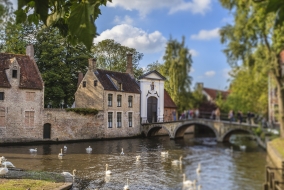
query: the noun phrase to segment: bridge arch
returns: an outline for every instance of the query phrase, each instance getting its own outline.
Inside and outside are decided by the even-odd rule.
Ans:
[[[155,136],[155,134],[161,129],[165,129],[163,130],[167,131],[168,134],[170,138],[172,138],[171,136],[171,132],[165,127],[161,125],[155,125],[149,129],[146,133],[146,135],[145,133],[146,137],[150,137]]]
[[[173,132],[173,138],[176,138],[183,137],[186,130],[189,126],[194,125],[192,126],[196,125],[199,125],[204,126],[210,129],[214,132],[216,138],[218,139],[218,133],[216,129],[212,126],[201,122],[195,121],[189,121],[191,122],[187,122],[180,124],[182,125],[177,126]]]
[[[254,135],[252,131],[247,129],[239,128],[233,128],[235,129],[231,129],[227,131],[222,135],[220,139],[222,141],[220,142],[229,141],[230,136],[233,134],[245,134],[243,133],[247,134],[251,134]]]

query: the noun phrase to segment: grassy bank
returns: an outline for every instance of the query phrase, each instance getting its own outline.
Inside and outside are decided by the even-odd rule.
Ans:
[[[275,148],[280,155],[281,155],[282,159],[284,159],[284,148],[283,150],[284,144],[284,138],[278,138],[276,139],[275,139],[271,141],[271,145]]]
[[[27,179],[0,179],[0,189],[11,190],[24,190],[29,189],[34,190],[51,189],[55,189],[60,187],[65,184],[63,182],[59,183],[55,183],[55,182],[39,180]]]

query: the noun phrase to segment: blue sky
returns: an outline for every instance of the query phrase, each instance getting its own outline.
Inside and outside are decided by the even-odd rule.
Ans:
[[[197,82],[203,82],[205,87],[213,88],[223,90],[230,84],[227,81],[230,67],[227,63],[225,55],[222,50],[226,47],[220,43],[219,29],[229,23],[233,22],[232,15],[226,10],[222,8],[218,0],[125,0],[112,0],[112,3],[108,3],[106,7],[102,6],[101,9],[102,14],[96,21],[96,25],[100,36],[93,41],[98,42],[107,39],[113,39],[117,42],[123,45],[134,48],[145,55],[140,62],[140,67],[145,67],[149,64],[158,61],[162,64],[162,58],[165,50],[165,46],[170,36],[174,39],[181,41],[183,35],[186,39],[186,46],[191,50],[193,63],[190,74],[193,78],[193,85]]]

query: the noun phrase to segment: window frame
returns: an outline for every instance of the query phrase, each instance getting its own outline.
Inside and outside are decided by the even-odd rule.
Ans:
[[[133,96],[128,96],[128,107],[131,108],[133,107]]]
[[[5,93],[4,92],[0,92],[0,101],[4,101],[5,99]],[[2,95],[1,96],[1,94],[2,94]]]
[[[113,99],[113,94],[108,94],[108,102],[107,100],[108,104],[107,102],[108,106],[108,107],[112,107]]]
[[[12,78],[17,78],[18,74],[17,70],[18,71],[16,68],[13,68],[12,71]]]
[[[122,95],[118,94],[120,95],[117,95],[117,107],[121,107],[122,105]]]
[[[133,112],[128,112],[128,127],[133,127]]]
[[[116,125],[117,128],[122,128],[122,112],[117,112],[116,117],[116,123],[117,127]],[[120,117],[119,118],[119,116],[120,116]]]
[[[113,126],[113,112],[108,112],[108,118],[107,122],[108,124],[107,123],[108,128],[112,128]],[[111,117],[110,118],[110,116],[111,116]]]
[[[35,125],[34,124],[35,122],[34,121],[35,115],[35,111],[25,111],[25,126],[28,127],[34,127]]]
[[[83,85],[82,83],[83,88],[85,88],[87,84],[86,81],[83,81]]]
[[[6,125],[6,111],[5,107],[0,107],[0,126],[3,127]]]

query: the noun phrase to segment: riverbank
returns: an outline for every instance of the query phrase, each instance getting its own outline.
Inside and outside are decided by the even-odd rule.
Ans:
[[[17,189],[28,189],[39,190],[46,189],[63,190],[67,190],[71,188],[72,186],[72,180],[63,176],[64,175],[52,172],[44,172],[26,171],[19,169],[11,168],[8,173],[4,176],[3,177],[5,178],[0,179],[0,189],[10,190]]]

